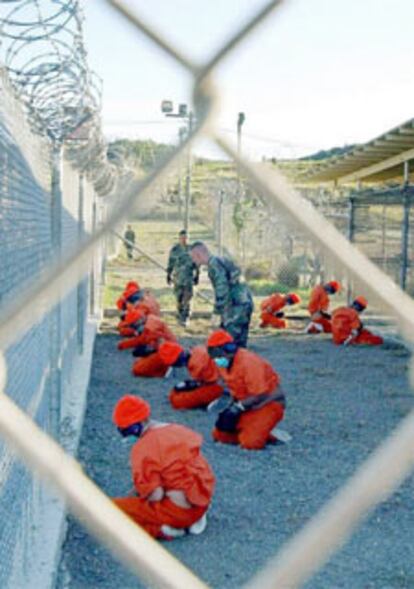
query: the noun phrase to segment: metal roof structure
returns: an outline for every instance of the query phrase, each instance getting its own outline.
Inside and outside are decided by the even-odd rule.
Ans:
[[[353,184],[361,181],[374,184],[404,178],[404,168],[412,161],[414,167],[414,118],[365,144],[359,145],[342,155],[330,158],[323,162],[319,162],[298,177],[299,183],[311,184],[332,182],[336,184]]]

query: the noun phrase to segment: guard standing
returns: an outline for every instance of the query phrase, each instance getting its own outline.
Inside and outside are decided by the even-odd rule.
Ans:
[[[167,284],[174,284],[174,292],[177,303],[177,313],[179,323],[186,327],[190,312],[190,304],[193,293],[193,286],[199,283],[199,272],[198,267],[193,261],[189,253],[189,246],[187,242],[187,233],[184,229],[179,232],[179,242],[173,246],[170,252],[167,269]]]

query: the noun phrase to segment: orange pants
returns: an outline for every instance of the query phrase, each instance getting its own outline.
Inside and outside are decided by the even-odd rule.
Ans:
[[[118,327],[119,334],[124,337],[134,337],[136,333],[135,329],[134,329],[130,327]]]
[[[144,345],[148,344],[148,338],[142,336],[142,334],[140,335],[136,335],[133,337],[129,337],[129,339],[121,340],[118,344],[118,350],[122,350],[127,349],[134,348],[140,345]]]
[[[375,335],[366,329],[362,329],[360,333],[354,338],[350,342],[351,345],[381,345],[384,341],[382,337]],[[336,337],[334,336],[333,340],[335,344],[339,345],[343,344],[347,340],[337,335]]]
[[[325,333],[331,333],[332,329],[331,320],[330,320],[326,318],[322,317],[320,318],[312,319],[312,323],[314,323],[318,324],[322,326],[322,331],[321,331],[316,328],[312,326],[309,328],[308,333],[312,334]]]
[[[158,352],[155,352],[145,357],[140,358],[134,362],[132,369],[133,376],[142,377],[164,377],[168,369],[168,367],[161,359]]]
[[[276,317],[276,316],[271,313],[269,313],[265,311],[263,311],[261,315],[261,322],[260,327],[265,327],[270,326],[279,329],[284,329],[287,327],[287,323],[285,319]]]
[[[177,391],[173,388],[169,394],[169,399],[173,408],[178,410],[183,409],[191,409],[201,407],[206,407],[207,405],[221,396],[224,390],[222,386],[216,383],[206,383],[195,389],[188,391]]]
[[[237,444],[246,449],[258,450],[263,448],[269,440],[271,430],[283,419],[284,411],[284,407],[279,403],[274,401],[269,403],[260,409],[246,411],[242,413],[238,423],[236,432],[225,432],[214,428],[212,432],[213,439],[222,443]]]
[[[197,506],[187,509],[181,508],[167,498],[160,501],[153,502],[137,497],[126,497],[124,498],[116,498],[113,500],[118,507],[153,537],[167,539],[161,531],[161,526],[165,524],[177,528],[187,528],[200,519],[208,509],[208,506]]]
[[[358,335],[352,342],[352,344],[363,345],[381,345],[384,341],[381,336],[375,335],[366,329],[362,329]]]

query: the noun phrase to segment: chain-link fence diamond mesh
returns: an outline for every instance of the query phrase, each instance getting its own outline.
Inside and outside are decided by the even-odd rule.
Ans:
[[[8,349],[7,355],[9,376],[6,390],[29,415],[41,420],[45,430],[50,432],[50,406],[54,412],[59,410],[58,403],[49,402],[43,411],[43,401],[54,396],[56,387],[65,377],[64,363],[54,361],[55,355],[77,343],[73,330],[79,329],[79,321],[74,309],[82,297],[73,297],[73,290],[91,263],[103,237],[133,211],[138,198],[142,199],[160,177],[175,160],[173,156],[140,183],[134,183],[126,190],[104,224],[62,266],[52,266],[30,291],[33,312],[29,315],[20,309],[25,275],[13,276],[14,266],[7,265],[15,289],[9,288],[0,324],[0,339]],[[193,135],[180,148],[181,154],[195,135],[205,132],[231,157],[238,161],[241,171],[264,206],[286,219],[303,234],[305,239],[320,251],[331,266],[348,275],[374,298],[379,306],[396,317],[406,338],[412,341],[414,308],[413,302],[394,283],[358,251],[277,173],[270,176],[237,156],[236,150],[214,129],[215,115],[214,107],[219,98],[211,80],[215,68],[280,2],[272,1],[241,30],[203,67],[196,66],[188,56],[182,54],[137,17],[121,2],[113,0],[112,4],[133,24],[194,77],[194,91],[197,120]],[[256,580],[250,587],[297,586],[306,580],[346,538],[369,509],[389,494],[413,468],[414,418],[411,414],[402,424],[398,431],[362,466],[348,485],[283,552],[281,557]],[[0,417],[0,429],[7,440],[16,447],[29,464],[37,469],[57,486],[72,508],[100,538],[112,547],[136,573],[162,586],[167,580],[159,563],[165,561],[170,567],[168,581],[171,587],[201,587],[202,583],[187,572],[125,520],[81,474],[77,466],[67,460],[52,443],[35,429],[30,430],[38,443],[30,445],[16,426],[31,425],[7,398],[3,396]],[[21,364],[23,356],[13,355],[13,346],[29,346],[32,337],[39,338],[39,344],[47,341],[53,350],[42,359],[51,358],[50,375],[51,390],[45,395],[42,391],[37,404],[33,391],[46,386],[42,380],[48,372],[44,365],[36,375],[26,376]],[[38,493],[24,477],[24,471],[13,458],[2,462],[8,465],[7,483],[20,484],[28,491],[25,496],[37,497]],[[17,543],[18,532],[7,528],[4,532],[4,543],[27,562],[24,539]],[[36,257],[44,265],[52,259],[51,244],[56,236],[45,230],[43,249]],[[72,208],[67,204],[69,217],[58,219],[67,244],[75,244],[70,229]],[[16,503],[16,518],[28,521],[35,501]],[[4,192],[10,198],[9,185],[17,181],[13,174],[1,182]],[[52,318],[41,305],[46,299],[48,311],[59,301],[58,317]],[[49,195],[46,187],[37,197],[42,206]],[[59,476],[59,462],[65,469],[65,476]],[[92,226],[96,224],[97,213],[94,207]],[[18,350],[25,354],[33,353],[32,348]],[[12,493],[14,487],[4,486],[5,492]],[[5,165],[6,177],[11,166]],[[16,168],[25,169],[21,161]],[[15,393],[11,394],[16,376]],[[14,333],[9,332],[14,324],[16,328]],[[19,135],[10,131],[13,139]],[[16,425],[14,430],[10,425],[10,420]],[[77,231],[76,216],[73,227]],[[322,531],[324,542],[319,542]],[[17,293],[15,301],[9,300]]]

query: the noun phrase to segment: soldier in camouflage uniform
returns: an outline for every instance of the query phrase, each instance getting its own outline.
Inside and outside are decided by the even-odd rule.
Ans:
[[[240,269],[230,258],[213,256],[203,242],[196,242],[192,244],[190,253],[193,260],[197,266],[206,265],[208,270],[208,275],[214,289],[215,299],[214,314],[219,315],[221,321],[220,326],[231,334],[239,347],[246,347],[247,343],[249,326],[253,309],[253,299],[249,288],[242,278]]]
[[[128,225],[126,230],[124,234],[124,239],[128,241],[128,243],[125,242],[125,247],[128,259],[133,259],[133,244],[135,244],[135,233],[133,230],[131,225]]]
[[[189,254],[189,247],[187,243],[187,234],[185,230],[179,231],[179,243],[175,244],[170,251],[167,269],[167,284],[174,283],[174,291],[177,302],[177,309],[179,324],[186,326],[190,311],[190,303],[193,293],[193,285],[198,284],[199,274],[199,270],[192,260]]]

